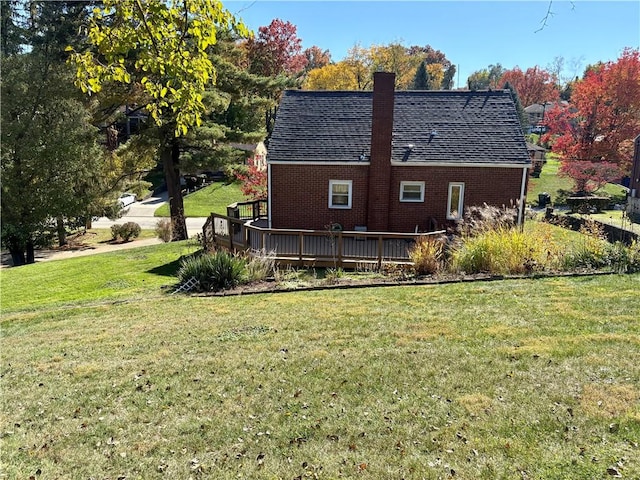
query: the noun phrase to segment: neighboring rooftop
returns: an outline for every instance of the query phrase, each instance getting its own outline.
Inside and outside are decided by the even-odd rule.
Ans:
[[[525,164],[529,162],[525,141],[511,95],[508,90],[487,91],[395,91],[392,160],[421,163],[508,163]],[[270,139],[268,159],[272,161],[359,162],[362,153],[369,159],[371,138],[372,92],[354,91],[312,91],[290,90],[285,92],[277,115],[276,124]]]

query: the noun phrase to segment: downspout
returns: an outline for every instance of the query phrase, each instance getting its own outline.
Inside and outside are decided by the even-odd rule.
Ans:
[[[523,225],[524,208],[525,200],[525,193],[527,176],[528,170],[528,166],[523,168],[522,176],[521,189],[519,205],[517,225],[519,226]]]

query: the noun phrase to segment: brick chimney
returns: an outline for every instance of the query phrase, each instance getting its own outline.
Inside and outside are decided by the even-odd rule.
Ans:
[[[374,79],[371,139],[368,196],[367,227],[369,231],[387,231],[389,223],[389,196],[391,176],[391,163],[394,99],[395,74],[384,72],[374,72]]]

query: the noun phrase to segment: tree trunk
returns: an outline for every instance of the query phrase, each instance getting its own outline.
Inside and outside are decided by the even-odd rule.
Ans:
[[[161,148],[161,156],[168,193],[168,197],[172,226],[172,241],[186,240],[188,237],[184,213],[183,200],[180,182],[179,161],[179,145],[177,139],[167,134],[163,140],[163,144]]]
[[[16,266],[20,266],[26,264],[25,256],[25,252],[24,249],[19,248],[14,246],[15,247],[9,247],[9,251],[12,259],[12,263],[14,267]]]
[[[27,264],[31,264],[35,263],[35,251],[33,241],[29,240],[28,239],[26,246],[26,262]]]
[[[60,247],[65,245],[67,244],[66,233],[66,229],[64,223],[64,221],[62,217],[57,217],[56,219],[57,227],[58,243]]]

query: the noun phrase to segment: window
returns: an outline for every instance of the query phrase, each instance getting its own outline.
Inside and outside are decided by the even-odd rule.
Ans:
[[[447,219],[458,219],[462,218],[463,210],[464,187],[464,183],[449,183],[448,197],[447,212]]]
[[[352,180],[329,180],[329,208],[335,208],[350,209],[352,202]]]
[[[424,202],[424,194],[425,182],[400,182],[400,202]]]

